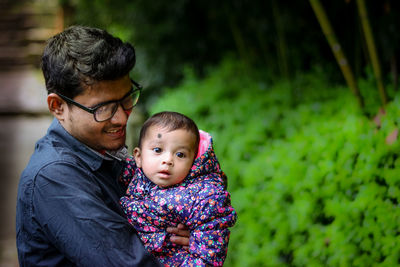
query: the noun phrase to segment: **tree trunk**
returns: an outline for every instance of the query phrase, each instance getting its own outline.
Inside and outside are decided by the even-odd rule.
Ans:
[[[332,50],[338,64],[343,74],[347,84],[352,92],[355,96],[361,108],[365,107],[364,106],[364,102],[359,90],[357,83],[347,59],[343,52],[329,21],[327,17],[326,13],[319,0],[309,0],[310,3],[318,20],[324,34]]]
[[[384,107],[387,103],[387,95],[383,85],[380,62],[378,57],[375,44],[370,25],[368,18],[367,11],[365,4],[365,0],[357,0],[357,5],[359,13],[360,18],[362,23],[363,30],[367,45],[368,51],[376,79],[381,100]]]
[[[289,74],[288,60],[287,53],[287,44],[285,39],[285,35],[283,22],[279,13],[279,10],[277,5],[276,0],[272,0],[272,12],[274,19],[277,36],[277,40],[276,44],[278,53],[278,64],[282,77],[283,77],[289,80],[290,77]]]

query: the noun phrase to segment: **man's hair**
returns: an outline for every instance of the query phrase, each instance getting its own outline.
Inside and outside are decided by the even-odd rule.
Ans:
[[[59,93],[72,98],[82,93],[86,87],[98,81],[119,79],[128,74],[135,64],[136,59],[134,47],[128,43],[123,43],[119,38],[114,37],[104,30],[83,26],[72,26],[48,40],[42,56],[41,66],[45,80],[48,93]]]
[[[178,112],[165,111],[161,112],[155,114],[145,121],[141,129],[139,138],[138,147],[142,148],[141,147],[142,141],[145,137],[148,130],[151,126],[158,126],[167,129],[169,132],[174,130],[183,129],[194,134],[196,139],[195,146],[196,151],[195,156],[196,156],[200,138],[198,127],[194,121],[188,117]]]

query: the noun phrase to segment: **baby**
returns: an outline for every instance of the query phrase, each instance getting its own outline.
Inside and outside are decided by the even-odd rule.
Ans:
[[[134,150],[134,157],[127,158],[126,167],[122,179],[125,184],[129,184],[126,196],[121,198],[120,202],[129,221],[138,232],[146,248],[158,258],[165,266],[222,266],[226,257],[230,232],[228,228],[235,224],[237,215],[234,209],[230,204],[230,195],[225,189],[226,176],[222,171],[213,150],[211,136],[205,132],[199,131],[195,123],[189,118],[182,114],[174,112],[162,112],[154,115],[147,120],[141,129],[138,146]],[[184,224],[190,231],[189,251],[170,242],[166,228],[170,226],[176,226],[180,223]]]

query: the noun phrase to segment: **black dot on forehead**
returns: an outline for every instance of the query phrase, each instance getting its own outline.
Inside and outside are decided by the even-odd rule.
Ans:
[[[158,138],[161,138],[162,136],[159,132],[157,135]]]

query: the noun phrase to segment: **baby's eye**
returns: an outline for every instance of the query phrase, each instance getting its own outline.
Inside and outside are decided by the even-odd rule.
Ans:
[[[177,157],[182,158],[186,157],[185,156],[185,154],[181,152],[178,152],[176,153]]]
[[[160,149],[162,148],[156,147],[152,149],[154,150],[153,151],[156,153],[161,153],[162,150]]]

